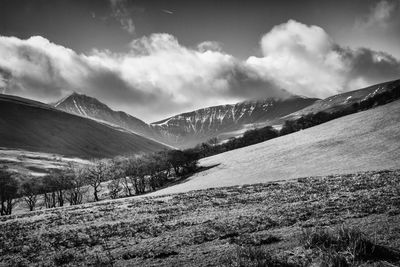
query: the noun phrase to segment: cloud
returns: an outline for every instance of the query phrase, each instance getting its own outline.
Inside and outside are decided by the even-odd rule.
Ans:
[[[107,98],[115,92],[117,97],[113,96],[117,101],[119,98],[136,99],[143,99],[151,97],[151,94],[135,90],[123,80],[118,72],[95,60],[92,56],[78,54],[72,50],[50,42],[44,38],[37,35],[26,40],[22,40],[14,37],[0,37],[0,71],[0,77],[3,81],[7,93],[19,95],[43,101],[52,101],[64,95],[73,91],[78,91],[103,98]]]
[[[275,27],[261,38],[260,45],[263,57],[249,57],[246,61],[242,61],[224,52],[218,43],[209,41],[201,43],[195,48],[182,46],[174,36],[164,33],[153,34],[136,39],[130,43],[128,52],[117,53],[107,50],[94,50],[87,54],[79,54],[68,48],[55,44],[40,36],[35,36],[25,40],[14,37],[0,37],[0,91],[47,102],[55,101],[74,90],[98,98],[115,109],[122,110],[148,121],[154,121],[179,113],[207,106],[230,103],[252,98],[287,97],[287,92],[314,97],[324,97],[344,91],[356,89],[375,83],[397,78],[400,73],[400,62],[391,55],[366,49],[352,49],[340,46],[320,27],[306,25],[292,20]]]
[[[342,47],[334,42],[330,36],[319,26],[310,26],[291,20],[286,23],[276,26],[268,33],[263,36],[260,43],[263,57],[251,57],[247,59],[246,64],[266,80],[272,81],[280,87],[285,88],[292,93],[323,98],[340,92],[350,90],[391,79],[399,78],[400,71],[400,62],[393,57],[382,52],[376,52],[365,48],[359,49],[353,49]]]
[[[130,34],[134,34],[135,32],[135,27],[132,16],[139,11],[139,12],[143,12],[143,8],[132,7],[128,7],[127,1],[125,0],[110,0],[110,3],[112,12],[111,16],[120,23],[121,28]]]
[[[355,27],[360,30],[367,30],[371,28],[375,28],[375,27],[383,29],[388,28],[389,25],[393,16],[394,15],[399,3],[397,0],[391,1],[383,0],[378,2],[370,8],[370,12],[367,15],[357,19],[356,18]]]
[[[167,34],[153,34],[134,40],[130,45],[130,51],[126,53],[116,53],[106,50],[94,50],[88,55],[78,54],[72,50],[53,43],[42,37],[37,36],[24,40],[13,37],[0,37],[0,75],[8,93],[15,94],[43,101],[53,101],[73,91],[81,92],[98,98],[117,109],[122,109],[136,116],[150,121],[208,105],[223,104],[250,98],[256,98],[272,96],[285,96],[278,88],[247,68],[244,63],[239,61],[232,56],[222,52],[208,50],[200,51],[182,46],[174,36]]]
[[[222,46],[219,42],[213,41],[206,41],[202,42],[197,45],[197,49],[201,52],[210,51],[214,51],[221,52],[223,51]]]

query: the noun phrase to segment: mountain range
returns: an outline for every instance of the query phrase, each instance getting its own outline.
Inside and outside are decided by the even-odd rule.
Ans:
[[[171,148],[188,148],[216,136],[221,141],[230,137],[240,135],[247,129],[269,125],[279,127],[285,120],[294,119],[309,113],[315,113],[321,111],[330,112],[342,109],[380,93],[400,87],[400,79],[341,94],[322,99],[310,98],[293,95],[284,99],[278,99],[270,98],[262,100],[241,102],[236,104],[214,106],[180,114],[152,123],[147,123],[122,111],[115,111],[95,98],[81,94],[74,93],[51,105],[14,96],[0,95],[0,147],[58,154],[83,158],[93,158],[110,157],[123,154],[131,154],[151,152]]]
[[[82,94],[74,93],[54,104],[54,107],[63,111],[118,126],[133,132],[156,140],[178,148],[185,148],[190,147],[214,137],[216,137],[228,132],[242,129],[249,125],[260,123],[265,124],[303,108],[312,104],[319,99],[296,96],[292,96],[285,99],[278,99],[270,98],[263,100],[242,102],[232,105],[226,105],[214,106],[180,114],[160,121],[148,124],[143,121],[124,112],[113,110],[103,103],[96,99]]]
[[[270,124],[276,119],[294,112],[312,104],[319,99],[302,97],[294,95],[285,99],[278,99],[270,98],[263,100],[242,102],[232,105],[222,105],[205,108],[177,115],[151,124],[156,129],[164,136],[172,137],[176,144],[183,143],[187,146],[193,146],[212,137],[218,137],[223,139],[228,137],[227,133],[233,132],[253,126],[263,124]]]
[[[150,138],[177,148],[185,148],[192,147],[211,138],[216,137],[221,141],[241,135],[245,130],[270,125],[279,128],[286,120],[295,119],[303,115],[320,111],[331,112],[345,108],[375,95],[392,89],[400,85],[400,80],[395,80],[332,96],[324,99],[310,98],[294,95],[289,96],[284,99],[270,98],[260,100],[246,101],[235,104],[212,106],[180,114],[155,122],[147,123],[122,111],[115,111],[95,98],[81,94],[74,93],[55,103],[54,107],[60,110],[120,127],[137,134]]]

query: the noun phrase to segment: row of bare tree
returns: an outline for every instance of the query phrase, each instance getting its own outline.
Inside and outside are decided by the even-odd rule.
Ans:
[[[119,157],[109,160],[96,160],[85,166],[72,164],[61,170],[55,170],[43,177],[23,177],[14,175],[6,169],[0,169],[0,189],[1,215],[11,215],[13,205],[17,199],[23,199],[30,211],[34,210],[40,198],[43,200],[43,205],[47,208],[62,206],[67,202],[71,205],[82,204],[91,192],[93,201],[100,201],[102,190],[112,199],[120,197],[137,195],[156,190],[170,182],[195,171],[197,167],[198,155],[189,151],[170,150],[151,154],[129,157]],[[107,183],[107,190],[103,190]]]

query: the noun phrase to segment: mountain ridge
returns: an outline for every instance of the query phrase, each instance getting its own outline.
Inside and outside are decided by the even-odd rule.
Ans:
[[[238,130],[249,124],[262,123],[266,123],[305,107],[315,102],[317,98],[306,98],[298,96],[292,96],[283,100],[273,98],[269,98],[262,100],[250,100],[241,102],[234,104],[221,105],[209,107],[179,114],[151,124],[152,126],[157,128],[161,133],[172,134],[177,138],[177,142],[181,139],[186,139],[193,145],[200,140],[205,141],[211,137],[216,137],[226,132]]]
[[[295,119],[301,116],[311,113],[315,113],[323,111],[326,112],[334,112],[343,109],[361,101],[362,101],[381,93],[392,90],[400,86],[400,79],[398,79],[389,81],[372,85],[359,89],[338,94],[330,96],[324,99],[317,101],[311,105],[306,107],[287,116],[283,117],[283,119]]]
[[[168,149],[168,147],[139,135],[129,132],[122,128],[116,128],[104,123],[100,123],[96,121],[62,111],[44,103],[9,95],[0,95],[0,139],[0,147],[18,149],[23,149],[35,152],[45,152],[68,156],[72,156],[82,158],[97,158],[110,157],[120,155],[153,152]]]
[[[394,80],[331,96],[324,99],[310,98],[296,95],[292,95],[283,99],[269,98],[258,100],[249,100],[231,104],[212,106],[182,113],[151,123],[147,123],[122,111],[115,111],[97,99],[83,94],[74,93],[58,101],[54,106],[58,109],[81,116],[94,119],[99,121],[123,128],[135,133],[181,149],[191,147],[214,137],[218,137],[220,141],[241,135],[246,130],[269,125],[279,127],[287,120],[296,119],[304,115],[321,111],[330,112],[345,108],[355,103],[382,92],[400,84],[400,80]]]
[[[294,111],[302,108],[316,101],[317,99],[298,96],[292,96],[282,100],[271,98],[260,100],[250,100],[232,104],[214,106],[183,113],[155,122],[149,124],[137,118],[122,111],[115,111],[102,102],[95,98],[74,92],[70,95],[55,103],[55,108],[81,116],[94,119],[124,128],[130,131],[172,146],[180,148],[186,148],[197,144],[226,131],[236,130],[242,128],[244,124],[258,122],[288,114]],[[281,107],[279,113],[271,106],[280,105],[286,101],[286,108]],[[185,117],[193,117],[189,119]]]

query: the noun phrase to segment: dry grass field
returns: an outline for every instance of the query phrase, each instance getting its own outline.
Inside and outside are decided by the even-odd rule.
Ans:
[[[323,263],[344,260],[352,266],[398,266],[400,243],[400,171],[381,171],[318,177],[309,177],[279,182],[218,188],[154,197],[130,198],[32,212],[0,217],[0,266],[171,266],[319,266]],[[335,239],[327,233],[338,231],[340,238]]]

